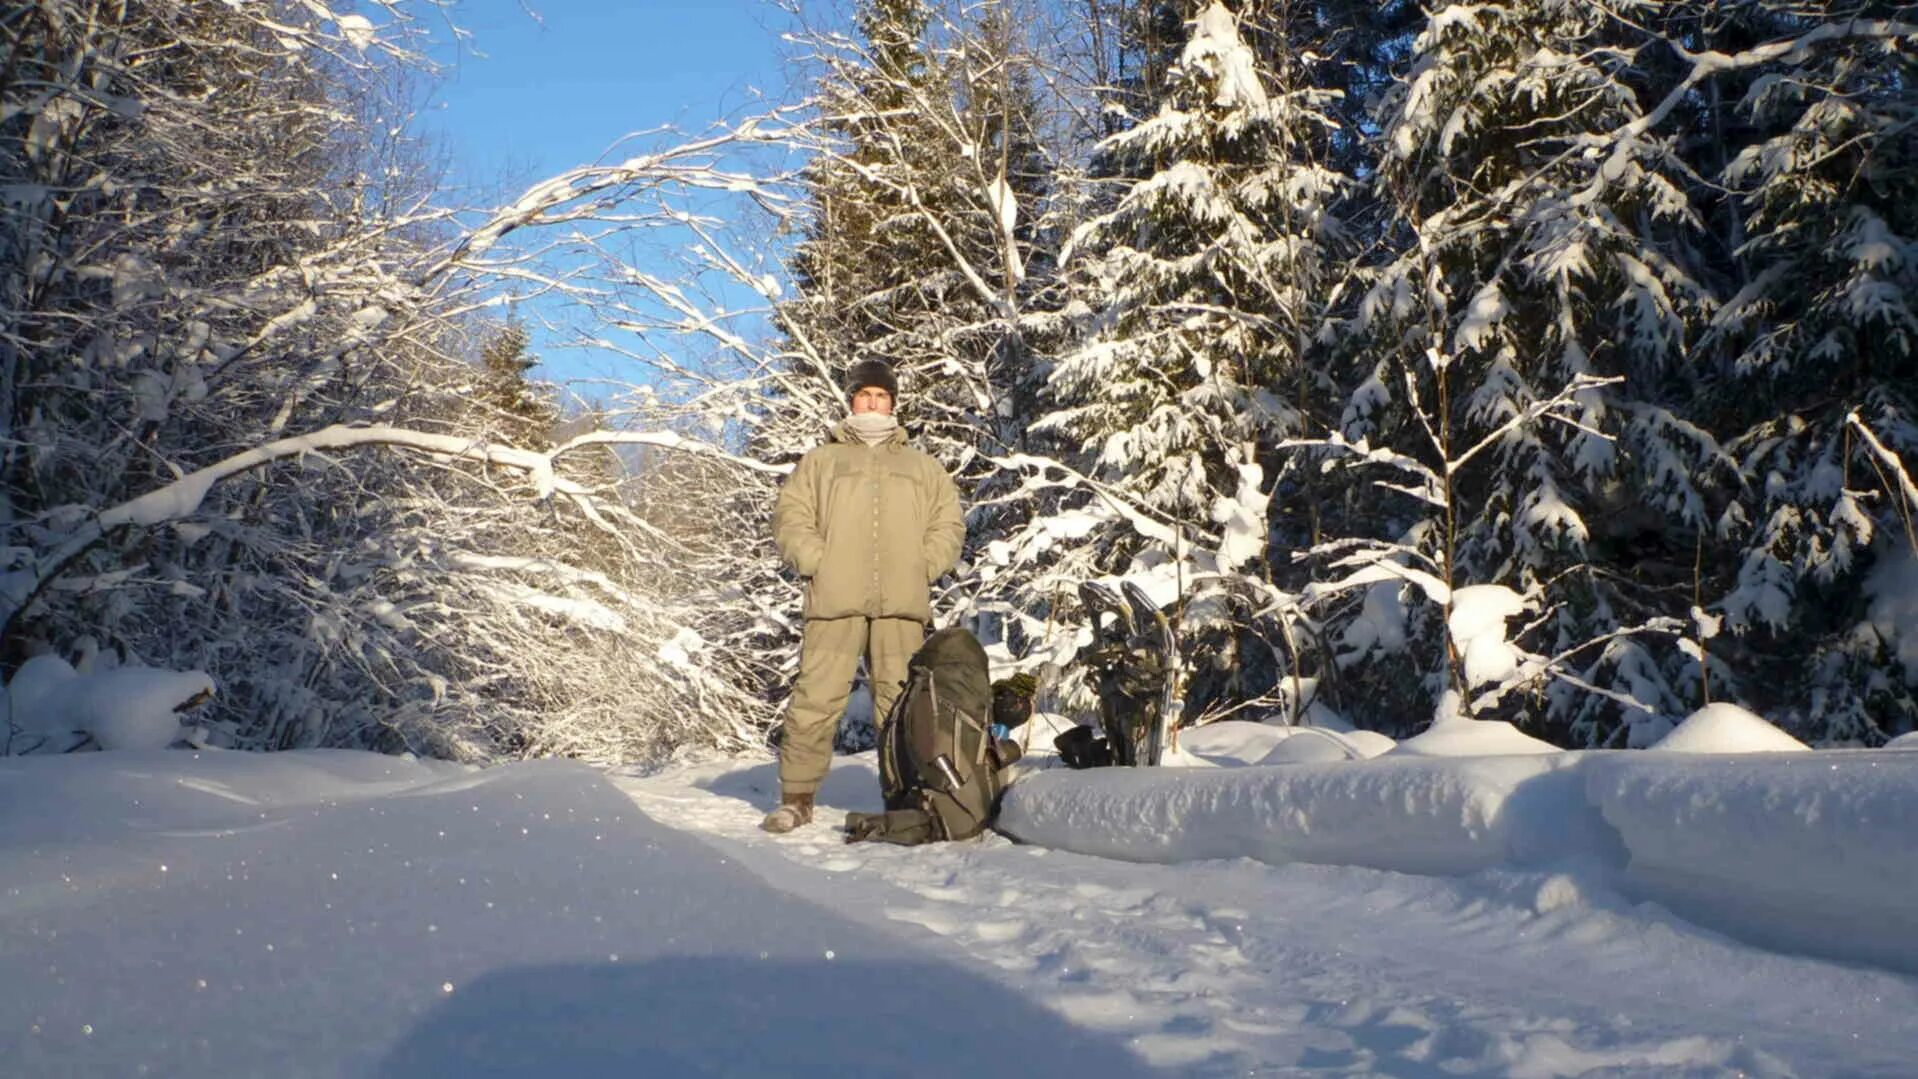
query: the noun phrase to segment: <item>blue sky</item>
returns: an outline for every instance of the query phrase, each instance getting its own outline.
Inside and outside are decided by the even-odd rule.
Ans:
[[[514,181],[532,180],[598,158],[620,135],[669,123],[695,129],[752,105],[751,87],[776,95],[783,81],[774,31],[781,13],[762,0],[463,0],[454,17],[473,35],[471,51],[445,58],[446,78],[425,118],[428,129],[443,133],[457,179],[485,189],[505,176]]]
[[[463,189],[454,199],[468,204],[489,203],[513,196],[531,182],[598,159],[623,135],[668,124],[695,132],[720,119],[758,110],[756,91],[777,100],[785,81],[776,26],[784,25],[783,13],[764,0],[462,0],[453,16],[472,36],[469,49],[439,54],[445,77],[422,116],[422,131],[439,139],[448,158],[448,183]],[[612,358],[557,350],[535,327],[535,351],[548,362],[535,374],[557,381],[619,374]]]

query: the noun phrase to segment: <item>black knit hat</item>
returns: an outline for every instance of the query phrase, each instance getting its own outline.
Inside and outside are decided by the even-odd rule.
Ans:
[[[896,403],[898,396],[897,379],[890,364],[882,360],[868,359],[856,362],[848,369],[844,384],[846,395],[850,398],[863,388],[872,387],[883,388]]]

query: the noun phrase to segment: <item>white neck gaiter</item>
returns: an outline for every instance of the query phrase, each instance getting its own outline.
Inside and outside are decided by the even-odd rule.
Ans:
[[[854,413],[848,417],[847,424],[850,430],[863,442],[868,445],[879,445],[890,439],[898,427],[897,419],[891,415],[877,412]]]

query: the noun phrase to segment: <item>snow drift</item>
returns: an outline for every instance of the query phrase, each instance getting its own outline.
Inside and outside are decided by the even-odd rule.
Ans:
[[[1501,867],[1576,871],[1633,898],[1661,903],[1691,919],[1764,945],[1918,972],[1918,907],[1909,902],[1918,860],[1918,754],[1894,750],[1778,751],[1769,741],[1760,751],[1712,754],[1621,751],[1542,753],[1489,730],[1449,732],[1438,744],[1502,756],[1426,756],[1397,751],[1369,760],[1156,770],[1033,771],[1012,785],[1005,798],[999,827],[1022,842],[1141,862],[1247,857],[1273,864],[1293,862],[1360,866],[1415,874],[1459,875]]]

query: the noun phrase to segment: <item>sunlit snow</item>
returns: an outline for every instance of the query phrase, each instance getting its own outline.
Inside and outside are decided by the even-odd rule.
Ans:
[[[831,823],[842,810],[878,807],[871,754],[840,759],[822,791],[820,823],[778,840],[755,828],[777,785],[767,757],[688,762],[649,776],[620,776],[558,761],[475,768],[354,753],[109,752],[0,760],[0,1053],[10,1075],[960,1075],[1019,1061],[1019,1073],[1071,1076],[1298,1074],[1905,1074],[1918,1028],[1918,920],[1904,897],[1918,873],[1918,755],[1894,750],[1756,754],[1755,727],[1722,728],[1724,754],[1528,753],[1497,725],[1456,718],[1382,756],[1380,735],[1227,721],[1185,734],[1186,768],[1061,770],[1046,744],[1063,719],[1044,716],[1004,808],[1005,837],[923,848],[843,845]]]

